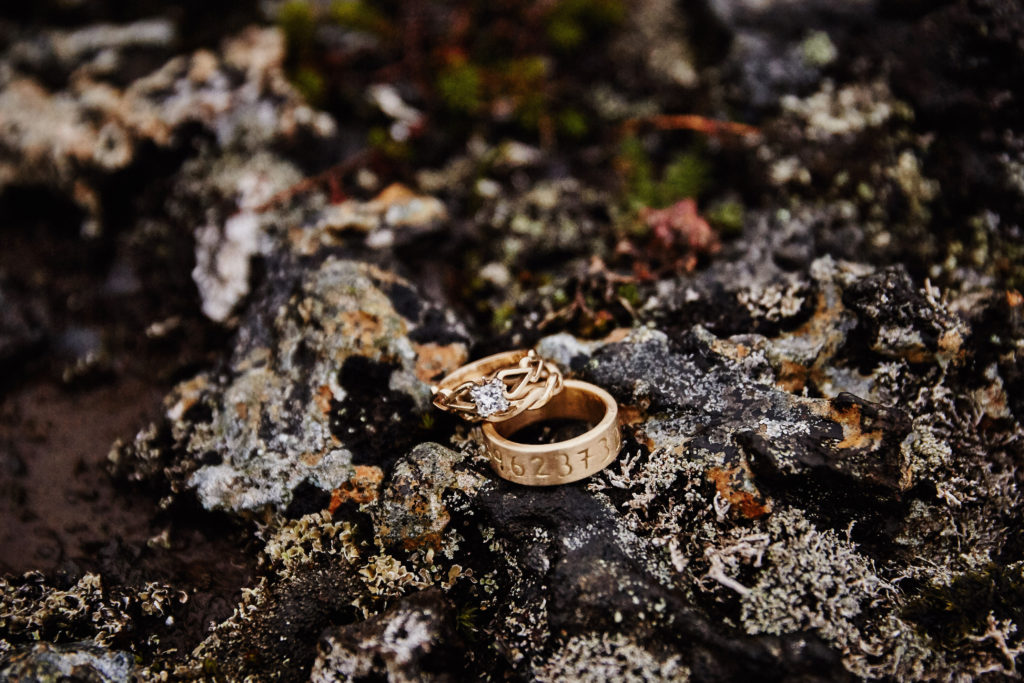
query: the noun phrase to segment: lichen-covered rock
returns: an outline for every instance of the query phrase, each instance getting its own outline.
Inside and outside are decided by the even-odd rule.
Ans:
[[[302,102],[283,74],[284,45],[281,34],[274,29],[252,29],[226,42],[219,55],[203,49],[191,55],[173,58],[155,71],[123,88],[98,80],[85,68],[70,77],[68,89],[52,92],[32,78],[13,72],[0,92],[0,189],[13,185],[47,184],[60,190],[80,206],[87,217],[83,232],[94,235],[101,231],[102,208],[96,180],[130,166],[145,145],[173,146],[182,128],[195,124],[208,130],[220,146],[250,150],[305,133],[322,137],[333,133],[334,123]],[[115,37],[81,36],[79,42],[103,43]],[[124,35],[140,36],[137,29],[125,31]]]
[[[434,682],[439,683],[459,680],[464,645],[456,632],[453,609],[437,590],[427,590],[399,600],[392,609],[357,624],[335,628],[321,638],[318,655],[309,679],[315,683],[346,683],[377,675],[393,683]]]
[[[567,640],[537,672],[537,680],[545,683],[570,680],[588,683],[596,683],[609,680],[618,680],[627,683],[644,683],[654,681],[663,681],[667,683],[684,683],[691,680],[692,671],[680,663],[678,655],[663,658],[623,635],[603,635],[575,636]]]
[[[170,453],[153,453],[146,444],[168,431],[176,446],[170,468],[164,469],[172,489],[194,489],[203,505],[209,509],[256,510],[267,506],[286,507],[303,481],[326,493],[338,489],[356,475],[354,458],[380,466],[396,459],[399,453],[380,453],[374,446],[403,431],[402,442],[414,440],[418,416],[429,404],[429,389],[420,356],[434,350],[416,344],[446,343],[458,345],[461,333],[453,318],[420,300],[408,281],[368,264],[328,257],[315,268],[303,269],[287,259],[261,294],[262,305],[252,309],[240,327],[233,359],[221,373],[200,375],[179,385],[167,402],[167,423],[140,435],[135,444],[113,452],[115,467],[131,478],[148,477]],[[434,374],[450,370],[443,365],[430,370]],[[448,327],[430,329],[438,319]],[[461,355],[455,352],[448,360],[457,362]]]
[[[123,653],[108,649],[130,637],[138,629],[146,630],[163,621],[174,622],[174,616],[188,600],[187,593],[157,582],[134,586],[104,586],[102,577],[89,572],[70,585],[61,587],[50,583],[39,572],[31,572],[21,577],[0,577],[0,655],[7,663],[0,665],[0,672],[7,670],[13,680],[60,680],[60,675],[72,675],[72,669],[80,669],[83,677],[91,668],[105,680],[127,680],[134,662]],[[67,647],[50,647],[45,644],[54,643],[76,643]]]
[[[423,546],[440,547],[441,536],[451,519],[443,500],[446,490],[455,489],[467,495],[473,495],[487,480],[475,472],[453,469],[465,458],[463,454],[429,442],[417,446],[395,466],[378,500],[370,509],[379,543],[385,547],[400,545],[407,549]]]
[[[202,366],[176,376],[160,417],[110,451],[115,490],[150,501],[155,529],[145,544],[175,557],[188,530],[215,536],[231,528],[253,572],[228,592],[227,608],[189,630],[180,617],[205,614],[180,588],[197,572],[187,554],[158,581],[114,581],[104,556],[0,581],[0,670],[10,676],[87,675],[162,680],[936,680],[1019,676],[1024,639],[1024,492],[1024,297],[1019,294],[1024,143],[1018,82],[1024,12],[1011,0],[929,3],[726,0],[696,3],[549,3],[524,19],[571,43],[600,23],[610,49],[480,65],[459,12],[427,2],[400,20],[363,3],[271,3],[283,29],[246,29],[218,48],[174,56],[173,28],[163,21],[15,34],[0,23],[0,189],[34,185],[78,203],[94,236],[107,216],[107,187],[162,158],[137,205],[117,204],[108,224],[142,240],[151,233],[189,235],[190,306],[223,336]],[[472,357],[531,345],[570,375],[606,387],[619,401],[624,440],[615,462],[585,481],[549,488],[515,486],[492,472],[478,431],[430,408],[429,384]],[[11,367],[47,341],[33,304],[0,273],[4,310],[0,317],[0,364]],[[97,321],[84,321],[53,337],[83,358],[104,348]],[[448,59],[436,88],[411,66]],[[299,88],[345,124],[304,104]],[[109,281],[129,282],[118,254]],[[440,116],[432,99],[466,107]],[[31,467],[12,449],[7,470]],[[139,55],[138,73],[123,74],[128,55]]]
[[[75,643],[64,645],[55,645],[45,642],[23,648],[7,658],[5,664],[0,665],[0,676],[12,683],[56,683],[69,680],[95,681],[99,683],[129,683],[135,668],[133,659],[129,653],[110,650],[99,646],[87,643]]]

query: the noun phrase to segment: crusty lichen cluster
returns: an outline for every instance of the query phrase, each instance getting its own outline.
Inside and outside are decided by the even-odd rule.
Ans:
[[[98,573],[86,573],[73,585],[63,588],[52,585],[40,572],[30,572],[19,578],[0,577],[0,629],[5,635],[0,640],[0,656],[13,651],[16,645],[39,641],[65,643],[86,639],[98,645],[114,648],[136,639],[140,647],[159,646],[159,638],[141,636],[139,631],[158,622],[173,624],[175,612],[188,601],[188,593],[153,581],[137,586],[106,586]]]
[[[156,496],[161,514],[219,514],[252,536],[255,574],[237,593],[233,613],[175,652],[145,627],[174,628],[188,595],[160,580],[123,587],[89,571],[68,581],[34,574],[0,581],[0,666],[83,665],[145,680],[286,678],[424,680],[479,679],[648,681],[843,678],[917,680],[1019,675],[1024,633],[1021,359],[1024,297],[1012,288],[1014,216],[1024,155],[1019,131],[985,138],[1001,152],[980,164],[1006,185],[997,206],[973,206],[962,226],[945,142],[916,111],[930,106],[886,69],[851,64],[849,26],[874,17],[871,3],[709,3],[707,10],[731,40],[718,68],[699,73],[681,9],[643,1],[622,22],[652,42],[619,47],[662,87],[682,88],[686,98],[622,91],[610,73],[587,96],[608,125],[606,142],[575,157],[544,139],[490,140],[476,128],[423,170],[412,155],[411,127],[447,126],[409,104],[418,90],[374,83],[364,94],[375,121],[345,111],[346,125],[369,125],[373,147],[310,177],[309,161],[341,152],[348,133],[299,97],[326,95],[309,53],[285,54],[281,31],[250,28],[214,50],[170,58],[167,24],[41,35],[42,62],[0,60],[0,126],[20,128],[0,149],[0,187],[41,183],[83,207],[88,235],[101,233],[100,185],[135,165],[151,145],[189,157],[168,176],[166,205],[138,223],[194,233],[196,302],[206,317],[232,332],[224,355],[170,391],[160,417],[110,452],[116,482]],[[547,489],[510,486],[491,471],[477,431],[430,410],[430,384],[465,360],[512,346],[532,346],[573,375],[607,387],[620,403],[625,439],[618,460],[584,483]],[[335,3],[326,29],[314,26],[312,6],[300,1],[275,8],[294,51],[319,42],[368,52],[393,39],[391,20],[363,3]],[[445,111],[478,112],[486,70],[442,48],[430,58],[451,59],[437,85]],[[150,51],[156,70],[126,86],[110,80],[130,48]],[[584,9],[569,2],[553,32],[569,44]],[[68,81],[52,92],[28,72],[49,61]],[[735,111],[761,119],[741,136],[719,119]],[[588,121],[563,111],[562,132],[586,137]],[[516,77],[543,72],[540,60],[518,60]],[[673,118],[682,102],[707,109],[708,116]],[[944,3],[936,12],[968,12],[965,3]]]

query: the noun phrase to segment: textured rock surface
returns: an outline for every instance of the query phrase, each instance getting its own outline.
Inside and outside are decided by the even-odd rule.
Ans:
[[[0,258],[0,384],[13,398],[0,412],[0,492],[6,496],[4,539],[32,528],[31,557],[4,549],[0,582],[0,675],[15,680],[537,680],[541,681],[950,680],[1015,678],[1024,662],[1024,479],[1024,270],[1021,75],[1024,11],[1010,0],[919,3],[718,0],[690,4],[652,1],[496,9],[502,20],[477,26],[479,41],[528,51],[497,63],[465,36],[478,17],[431,3],[390,16],[366,5],[293,2],[251,11],[254,23],[201,46],[175,18],[131,16],[132,24],[0,25],[0,199],[12,245]],[[588,480],[549,489],[514,486],[491,472],[478,431],[430,407],[430,384],[471,357],[531,346],[575,377],[604,386],[620,403],[625,439],[617,461]],[[104,472],[47,441],[90,432],[32,417],[61,411],[36,384],[54,382],[81,404],[147,375],[161,402],[109,449]],[[69,517],[97,515],[96,530]],[[44,470],[50,449],[64,465]]]
[[[0,672],[6,680],[52,682],[71,680],[86,680],[113,683],[130,680],[134,668],[130,653],[113,651],[94,645],[74,644],[55,646],[45,642],[35,646],[24,648],[21,652],[11,655]]]

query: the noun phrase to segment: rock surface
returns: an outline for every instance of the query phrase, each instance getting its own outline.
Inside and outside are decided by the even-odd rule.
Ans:
[[[29,494],[37,461],[21,454],[49,437],[14,407],[0,415],[0,485],[19,521],[54,514],[36,501],[67,500],[104,515],[100,538],[63,550],[85,526],[55,528],[53,558],[1,559],[0,616],[0,674],[11,680],[624,680],[997,680],[1019,676],[1024,629],[1024,329],[1020,85],[1024,10],[1008,0],[941,2],[712,1],[689,6],[653,1],[511,12],[531,30],[511,43],[533,51],[497,65],[480,53],[435,2],[393,18],[364,4],[284,3],[211,46],[178,47],[189,27],[164,16],[63,28],[0,26],[0,201],[8,202],[14,256],[0,258],[0,363],[19,407],[53,357],[64,391],[87,402],[89,387],[160,369],[161,404],[110,448],[94,502],[66,487]],[[479,431],[431,408],[430,384],[472,357],[530,346],[575,377],[606,387],[620,404],[625,439],[618,459],[591,479],[550,489],[516,486],[491,471]],[[914,31],[957,42],[960,53],[939,55],[905,36]],[[36,265],[45,239],[64,246],[53,266]],[[979,65],[1003,58],[1018,66],[979,80]],[[88,312],[122,305],[134,328]],[[129,510],[143,530],[120,525],[110,509]],[[866,30],[878,35],[877,47],[857,48]]]

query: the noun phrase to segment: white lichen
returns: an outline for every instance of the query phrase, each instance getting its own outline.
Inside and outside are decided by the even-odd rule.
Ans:
[[[553,656],[535,666],[533,671],[535,679],[540,683],[560,683],[564,681],[573,681],[579,683],[604,683],[611,681],[626,683],[684,683],[690,680],[690,669],[683,664],[679,655],[660,656],[623,634],[606,634],[575,635],[558,648]]]

